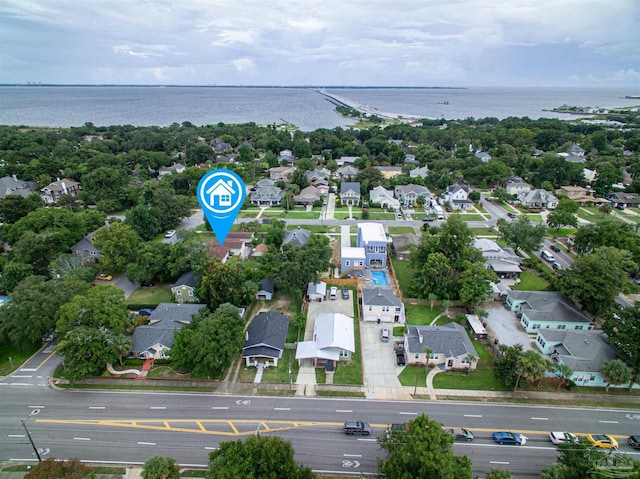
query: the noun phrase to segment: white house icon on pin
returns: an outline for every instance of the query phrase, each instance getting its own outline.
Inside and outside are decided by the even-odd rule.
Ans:
[[[226,182],[222,179],[218,179],[211,187],[207,189],[205,193],[209,196],[209,204],[213,207],[227,207],[232,206],[232,195],[236,194],[232,186],[233,182],[231,181]]]

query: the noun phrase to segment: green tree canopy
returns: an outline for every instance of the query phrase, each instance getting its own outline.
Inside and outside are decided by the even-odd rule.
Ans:
[[[138,251],[139,239],[138,235],[127,224],[116,222],[97,230],[93,237],[93,245],[100,250],[99,265],[108,273],[114,274],[123,272],[128,264],[134,262]]]
[[[113,285],[99,285],[89,289],[85,293],[76,296],[60,308],[57,314],[57,321],[56,326],[59,333],[63,335],[74,328],[81,326],[108,329],[118,334],[124,333],[131,322],[124,301],[124,292]]]
[[[37,462],[24,476],[25,479],[49,479],[53,478],[60,479],[85,479],[92,473],[93,468],[82,463],[76,458],[72,458],[66,461],[58,460],[52,456],[42,461]]]
[[[143,479],[180,479],[180,468],[176,463],[175,459],[162,456],[153,456],[148,459],[144,463],[141,475]]]
[[[609,318],[604,324],[603,329],[608,336],[609,343],[617,348],[621,360],[629,366],[633,372],[629,382],[629,389],[636,383],[640,383],[640,307],[636,306],[618,312],[616,317]]]
[[[538,248],[542,241],[546,233],[546,228],[541,224],[535,225],[525,216],[521,216],[516,220],[512,222],[500,220],[498,222],[499,233],[501,238],[514,247],[515,251],[521,250],[533,250]]]
[[[408,423],[405,430],[391,430],[386,434],[379,436],[380,447],[388,452],[387,457],[381,461],[380,471],[387,479],[408,479],[436,477],[440,479],[472,479],[472,468],[471,461],[465,456],[458,456],[453,453],[453,444],[454,438],[443,430],[442,424],[423,414]]]
[[[602,364],[602,373],[603,377],[607,383],[606,390],[608,392],[611,385],[627,384],[632,378],[632,370],[621,359],[612,359]]]
[[[557,207],[547,216],[547,223],[549,227],[553,228],[557,231],[563,226],[577,227],[578,221],[576,214],[579,208],[579,206],[577,202],[567,199],[561,199]]]

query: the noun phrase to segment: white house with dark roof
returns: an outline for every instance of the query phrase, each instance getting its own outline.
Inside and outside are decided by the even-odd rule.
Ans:
[[[171,290],[174,300],[178,303],[197,303],[198,299],[195,295],[196,279],[194,270],[189,270],[182,275],[174,284]]]
[[[394,187],[394,192],[395,196],[403,206],[412,206],[420,196],[425,199],[425,204],[430,204],[432,195],[429,189],[423,186],[414,184],[410,184],[406,185],[398,185]]]
[[[322,313],[316,316],[312,340],[299,342],[296,349],[296,360],[313,359],[315,367],[323,367],[328,371],[334,371],[338,361],[349,361],[355,350],[354,318],[338,313]]]
[[[265,186],[261,187],[257,187],[255,191],[251,194],[251,204],[261,206],[275,206],[280,205],[283,197],[283,192],[281,188],[274,186]]]
[[[41,199],[47,204],[54,204],[64,195],[75,197],[76,195],[81,189],[80,183],[67,178],[60,180],[60,178],[41,189]]]
[[[619,209],[623,209],[627,207],[637,207],[640,203],[640,199],[639,195],[634,193],[620,192],[610,192],[606,194],[606,199],[612,203],[614,207]]]
[[[373,287],[375,288],[364,288],[362,291],[362,313],[365,321],[393,322],[403,324],[406,322],[405,310],[404,305],[400,299],[394,295],[393,289],[389,288]]]
[[[369,199],[370,203],[378,205],[383,208],[388,208],[397,209],[401,206],[399,200],[395,198],[393,192],[384,188],[383,186],[376,186],[370,191],[369,195],[370,195]]]
[[[83,263],[88,262],[95,262],[99,259],[100,255],[100,250],[94,246],[92,241],[94,233],[90,233],[75,244],[70,248],[72,255],[82,258]]]
[[[36,183],[32,181],[27,181],[19,180],[15,175],[7,176],[0,178],[0,199],[3,199],[10,195],[17,195],[23,197],[27,196],[35,191]]]
[[[426,346],[432,351],[428,359],[429,364],[441,366],[446,370],[464,370],[468,369],[475,370],[477,366],[477,359],[469,362],[469,356],[478,357],[473,345],[470,340],[464,327],[457,323],[453,322],[442,326],[409,326],[404,338],[404,345],[408,364],[427,364]]]
[[[149,324],[136,327],[132,339],[131,355],[136,358],[147,359],[165,359],[170,357],[170,351],[173,345],[176,333],[185,325],[190,324],[193,318],[198,316],[200,311],[207,306],[203,304],[189,304],[161,303],[154,310],[148,318]]]
[[[517,197],[523,207],[532,208],[555,209],[557,206],[559,201],[557,197],[550,192],[542,189],[533,189],[535,190],[521,192]]]
[[[504,305],[511,311],[521,315],[519,324],[529,333],[535,333],[539,330],[545,329],[568,330],[591,330],[594,326],[593,321],[577,309],[573,303],[566,296],[559,292],[547,291],[517,291],[513,290],[507,292],[504,298]]]
[[[262,367],[277,366],[279,359],[282,358],[290,317],[278,312],[271,311],[267,312],[261,312],[254,317],[249,326],[245,334],[245,342],[242,350],[246,366]]]
[[[534,189],[531,185],[525,182],[520,176],[514,176],[506,180],[505,189],[508,194],[513,195],[517,195],[521,193],[530,191],[530,190]]]
[[[283,235],[282,246],[288,245],[292,247],[300,247],[305,245],[309,242],[311,235],[311,231],[305,229],[298,227],[293,230],[285,230]]]
[[[340,187],[340,191],[339,196],[341,205],[351,205],[355,206],[359,205],[361,197],[360,182],[341,182]]]
[[[609,344],[605,334],[600,330],[574,330],[540,329],[537,334],[535,344],[542,353],[549,356],[555,363],[568,365],[574,371],[570,379],[580,386],[605,387],[607,383],[601,373],[603,364],[607,361],[618,357],[614,348]],[[624,384],[612,385],[612,387],[628,387],[628,382]],[[634,388],[640,388],[639,384],[635,384]]]
[[[440,201],[441,205],[449,204],[453,210],[466,210],[472,208],[473,202],[468,198],[470,190],[466,185],[455,184],[447,187],[443,196]]]
[[[256,300],[271,300],[275,291],[275,287],[271,279],[267,278],[260,279],[259,289],[256,295]]]
[[[354,178],[358,173],[358,169],[348,163],[347,165],[341,167],[336,170],[335,177],[337,178],[341,178],[346,180],[350,180]]]

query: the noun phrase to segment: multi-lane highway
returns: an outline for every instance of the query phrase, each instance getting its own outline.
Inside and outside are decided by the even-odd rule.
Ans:
[[[481,404],[442,402],[397,402],[364,400],[219,396],[207,394],[87,391],[66,392],[33,386],[5,386],[0,391],[0,460],[33,460],[35,455],[20,421],[24,420],[36,446],[44,456],[51,455],[58,458],[78,457],[85,461],[139,463],[153,455],[164,455],[176,458],[183,465],[206,466],[208,454],[223,441],[234,440],[253,434],[277,434],[293,443],[296,453],[296,459],[316,470],[348,472],[375,472],[378,458],[384,457],[376,442],[376,436],[383,433],[388,424],[407,421],[423,412],[447,426],[463,426],[472,430],[477,438],[473,442],[455,445],[455,453],[468,455],[473,462],[475,474],[481,474],[494,467],[506,467],[520,478],[537,477],[544,465],[554,461],[557,452],[546,436],[551,429],[579,433],[607,433],[618,437],[623,452],[638,458],[638,454],[626,445],[626,436],[640,433],[640,411],[596,409],[592,410],[496,404]],[[502,446],[492,443],[491,432],[496,430],[513,430],[525,434],[529,439],[525,446]],[[341,424],[347,418],[361,419],[372,424],[374,433],[371,437],[348,436],[342,433]]]

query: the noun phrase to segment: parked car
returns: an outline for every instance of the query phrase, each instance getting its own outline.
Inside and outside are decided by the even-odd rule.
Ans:
[[[552,268],[555,270],[562,270],[564,269],[562,265],[556,261],[552,264]]]
[[[396,360],[396,364],[400,366],[404,366],[406,363],[406,354],[403,345],[396,345],[395,348]]]
[[[342,298],[345,299],[349,299],[349,290],[345,288],[343,288],[342,291]]]
[[[589,442],[595,447],[607,449],[617,448],[619,447],[618,443],[615,438],[611,436],[602,434],[590,434],[586,436],[586,437]]]
[[[522,445],[526,444],[527,437],[513,432],[494,432],[492,435],[494,441],[499,444],[516,445]]]
[[[107,275],[102,273],[96,277],[97,280],[104,281],[110,281],[113,279],[111,275]]]
[[[153,310],[149,308],[143,308],[138,311],[138,315],[141,316],[149,316],[152,314]]]
[[[560,247],[559,247],[556,245],[552,244],[550,247],[551,250],[555,252],[559,252],[561,251]]]
[[[169,238],[173,237],[176,233],[176,231],[174,230],[167,230],[165,234],[165,238]]]
[[[510,218],[516,218],[516,214],[515,214],[512,212],[508,212],[507,215]]]
[[[346,420],[344,424],[343,430],[345,434],[350,435],[358,434],[361,435],[370,435],[371,431],[371,427],[370,424],[357,420]]]
[[[628,441],[629,445],[635,449],[640,449],[640,435],[633,435],[635,436],[630,436],[628,437]]]
[[[580,441],[574,434],[567,432],[549,432],[549,438],[553,444],[557,445],[560,444],[571,443],[576,444]]]
[[[336,300],[337,298],[337,287],[331,287],[330,290],[329,299],[332,300]]]
[[[435,221],[435,218],[432,216],[427,216],[422,220],[425,222],[431,222]]]
[[[388,342],[390,337],[390,332],[388,328],[382,328],[380,332],[380,338],[382,342]]]
[[[449,428],[445,429],[445,432],[453,436],[455,441],[471,441],[475,438],[472,432],[464,428],[458,427]]]

